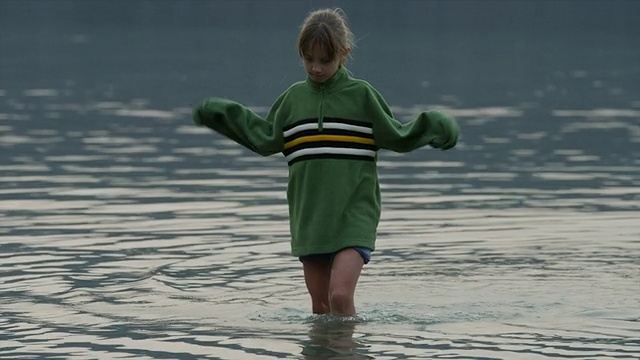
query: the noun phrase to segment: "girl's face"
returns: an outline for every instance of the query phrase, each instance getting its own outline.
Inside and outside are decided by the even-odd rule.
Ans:
[[[326,53],[321,45],[315,44],[309,53],[303,53],[303,62],[306,71],[313,80],[320,83],[324,82],[333,76],[336,72],[348,53],[348,51],[340,57],[336,57],[332,61]]]

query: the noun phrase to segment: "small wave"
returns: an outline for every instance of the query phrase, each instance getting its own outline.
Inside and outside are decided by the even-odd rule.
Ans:
[[[268,313],[261,312],[250,315],[249,320],[263,322],[275,322],[283,324],[329,324],[343,322],[365,324],[404,325],[427,325],[466,322],[505,320],[520,316],[520,314],[488,310],[475,312],[471,311],[448,309],[435,309],[430,312],[415,305],[410,304],[389,303],[385,304],[363,305],[364,309],[354,316],[340,317],[329,314],[310,314],[308,310],[293,308],[285,308]]]

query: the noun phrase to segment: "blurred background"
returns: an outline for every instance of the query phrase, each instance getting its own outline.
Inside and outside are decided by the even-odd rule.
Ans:
[[[634,1],[388,1],[230,1],[18,1],[4,0],[1,5],[1,77],[3,90],[9,92],[38,87],[72,90],[80,96],[147,97],[159,106],[174,107],[192,103],[206,93],[227,96],[249,104],[267,105],[292,82],[305,77],[295,49],[295,42],[300,24],[310,10],[321,7],[342,7],[347,14],[357,42],[350,68],[356,76],[366,78],[379,88],[392,104],[402,105],[446,103],[453,96],[470,106],[518,105],[535,101],[549,107],[603,106],[630,107],[637,93],[639,51],[637,46],[640,27],[636,19],[640,6]]]

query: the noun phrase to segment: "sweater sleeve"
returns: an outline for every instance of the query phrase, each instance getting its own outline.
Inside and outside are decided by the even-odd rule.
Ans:
[[[265,119],[261,117],[245,106],[230,100],[219,98],[211,98],[207,99],[193,110],[193,120],[197,126],[205,126],[223,135],[256,153],[264,156],[268,156],[282,151],[284,146],[282,133],[279,119],[281,107],[284,97],[284,93],[275,101]]]
[[[373,124],[373,129],[375,141],[378,147],[398,152],[408,152],[426,145],[443,150],[451,149],[456,145],[459,134],[459,128],[455,120],[439,111],[431,111],[423,112],[414,120],[407,123],[402,123],[394,118],[388,105],[380,93],[372,87],[369,87],[367,93],[367,102],[366,107]]]

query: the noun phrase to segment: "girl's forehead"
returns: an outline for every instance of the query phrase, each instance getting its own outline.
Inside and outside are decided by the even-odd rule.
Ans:
[[[318,58],[330,57],[329,50],[328,52],[327,46],[326,46],[320,42],[316,41],[306,48],[303,52],[305,56],[317,57]]]

